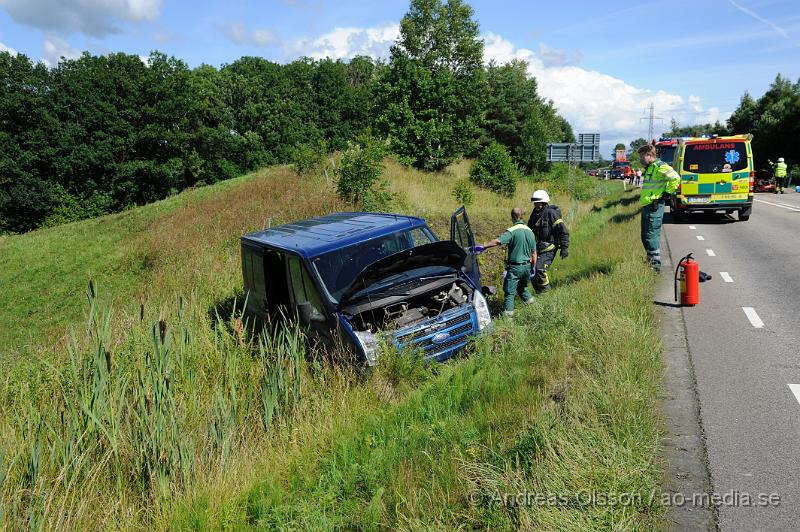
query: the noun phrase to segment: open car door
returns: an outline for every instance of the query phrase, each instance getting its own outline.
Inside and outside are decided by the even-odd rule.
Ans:
[[[450,239],[457,243],[467,254],[464,264],[463,269],[477,287],[481,287],[479,265],[477,256],[474,251],[475,243],[474,236],[471,229],[469,220],[464,204],[455,211],[451,217]]]

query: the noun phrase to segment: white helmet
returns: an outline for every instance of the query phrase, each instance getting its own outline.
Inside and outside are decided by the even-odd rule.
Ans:
[[[783,157],[779,157],[777,161],[780,162],[784,162],[784,158]]]
[[[534,203],[538,203],[542,202],[545,203],[549,203],[550,199],[548,193],[544,190],[539,189],[534,192],[531,197],[531,201]]]

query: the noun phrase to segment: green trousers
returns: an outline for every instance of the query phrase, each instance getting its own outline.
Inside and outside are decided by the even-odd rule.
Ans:
[[[504,310],[511,311],[514,309],[514,300],[517,292],[524,301],[530,301],[532,296],[527,287],[530,280],[530,264],[523,264],[521,265],[508,265],[503,287],[504,293]]]
[[[664,203],[661,199],[643,207],[641,215],[641,240],[646,251],[649,263],[655,269],[659,271],[661,267],[660,248],[660,239],[664,210]]]

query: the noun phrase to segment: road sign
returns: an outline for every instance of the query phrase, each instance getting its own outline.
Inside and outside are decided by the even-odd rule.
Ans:
[[[578,143],[553,143],[547,144],[546,160],[549,162],[567,162],[571,164],[576,164],[580,162],[595,162],[599,160],[600,156],[599,150],[600,134],[595,133],[591,134],[578,134]]]

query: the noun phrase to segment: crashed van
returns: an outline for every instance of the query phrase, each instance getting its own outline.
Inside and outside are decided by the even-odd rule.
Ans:
[[[462,205],[451,217],[450,240],[438,240],[422,218],[392,214],[355,212],[337,213],[287,224],[242,236],[240,241],[247,314],[256,320],[273,321],[283,316],[297,320],[309,335],[325,344],[334,345],[340,340],[351,347],[361,362],[371,366],[376,363],[381,340],[391,343],[401,350],[418,349],[426,360],[445,361],[463,348],[471,337],[487,329],[491,323],[490,311],[481,289],[478,259],[472,251],[475,243],[466,211]]]

